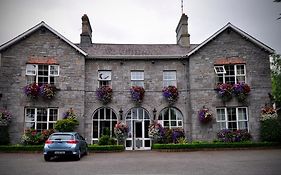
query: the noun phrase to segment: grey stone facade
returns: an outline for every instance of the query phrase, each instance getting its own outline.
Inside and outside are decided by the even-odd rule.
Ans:
[[[214,140],[219,129],[215,119],[210,123],[203,125],[198,120],[198,111],[204,106],[209,108],[216,119],[216,107],[235,107],[244,106],[248,108],[249,130],[256,141],[259,139],[259,124],[260,108],[269,101],[267,94],[271,92],[270,65],[268,55],[274,51],[246,34],[238,31],[231,25],[226,27],[200,45],[185,43],[180,45],[174,44],[153,45],[137,44],[126,45],[110,44],[99,44],[91,43],[91,31],[87,33],[84,28],[81,36],[81,43],[75,45],[70,43],[55,32],[49,30],[44,25],[23,37],[1,46],[0,83],[0,108],[6,108],[14,115],[10,128],[11,143],[19,143],[25,127],[24,111],[25,107],[55,107],[59,109],[59,119],[63,113],[70,108],[74,109],[78,116],[80,124],[78,130],[90,143],[92,139],[93,114],[96,110],[104,105],[97,101],[95,93],[98,86],[98,70],[112,70],[113,101],[105,106],[112,108],[117,115],[121,107],[125,114],[135,106],[130,97],[130,70],[144,70],[144,78],[145,97],[141,106],[148,111],[151,119],[153,118],[153,109],[157,110],[157,114],[169,104],[162,98],[163,76],[163,70],[175,70],[177,74],[177,87],[179,91],[179,99],[173,106],[182,112],[185,132],[189,140]],[[252,88],[246,104],[242,104],[235,100],[225,103],[220,100],[214,90],[215,82],[214,63],[216,59],[238,57],[246,61],[246,76],[247,82]],[[35,101],[28,98],[23,94],[23,88],[26,84],[26,64],[31,57],[46,58],[51,57],[57,60],[60,67],[60,73],[56,84],[59,89],[54,100],[49,101],[39,99]],[[180,42],[189,42],[188,29],[181,29],[184,33],[177,33],[178,36],[188,37],[188,39]],[[88,23],[83,21],[84,27],[91,29]],[[185,26],[187,27],[187,21],[183,21]],[[88,20],[85,16],[81,20]]]

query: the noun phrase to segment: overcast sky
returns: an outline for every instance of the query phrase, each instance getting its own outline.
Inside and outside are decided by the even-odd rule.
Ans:
[[[8,41],[44,20],[48,25],[73,42],[77,44],[80,40],[81,26],[81,18],[83,14],[87,14],[90,20],[93,31],[93,43],[119,43],[128,44],[132,43],[139,44],[171,44],[176,43],[176,35],[175,30],[181,15],[181,0],[0,0],[0,45]],[[281,3],[274,3],[273,0],[184,0],[184,12],[189,16],[189,32],[191,36],[191,44],[198,44],[202,42],[229,22],[241,29],[275,50],[277,53],[281,53],[281,20],[276,20],[281,12]]]

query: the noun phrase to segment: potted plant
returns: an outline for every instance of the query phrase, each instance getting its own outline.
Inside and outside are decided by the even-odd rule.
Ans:
[[[170,103],[168,104],[172,104],[174,103],[178,100],[179,96],[179,94],[177,88],[178,87],[172,86],[167,86],[169,87],[164,87],[162,90],[163,97]]]
[[[140,86],[133,86],[130,88],[131,96],[132,100],[137,104],[141,104],[143,100],[145,92],[144,88]]]
[[[103,103],[104,104],[105,104],[109,103],[112,99],[112,94],[113,92],[111,87],[107,86],[101,86],[103,87],[99,87],[96,91],[96,95],[97,99]]]
[[[156,143],[163,137],[164,133],[164,129],[162,125],[156,121],[155,121],[149,125],[148,130],[148,134],[151,139],[153,139],[153,142]]]

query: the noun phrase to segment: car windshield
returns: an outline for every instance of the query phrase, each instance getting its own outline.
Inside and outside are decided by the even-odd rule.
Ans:
[[[62,134],[58,135],[53,135],[48,139],[51,140],[73,140],[74,139],[73,135],[65,134]]]

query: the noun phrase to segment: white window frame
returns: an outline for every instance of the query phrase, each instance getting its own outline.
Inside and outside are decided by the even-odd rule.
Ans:
[[[225,74],[226,72],[225,68],[223,67],[225,66],[214,66],[215,73],[218,74]]]
[[[106,86],[111,86],[112,75],[112,71],[110,70],[98,70],[98,77],[99,87]],[[105,73],[105,77],[101,77],[103,73],[104,75]],[[106,77],[107,77],[106,79],[102,79]]]
[[[183,114],[177,109],[172,107],[168,107],[166,108],[165,108],[161,110],[159,115],[158,117],[158,121],[163,127],[171,129],[172,128],[183,128]],[[174,110],[176,113],[176,119],[171,120],[171,110]],[[164,114],[164,113],[167,109],[168,111],[168,116],[169,114],[168,118],[170,119],[166,120],[165,121]],[[167,121],[169,122],[169,126],[168,127],[164,125],[164,122]],[[173,120],[174,122],[175,120],[176,124],[175,126],[171,124]]]
[[[37,114],[38,116],[37,110],[40,108],[26,107],[25,110],[25,128],[27,128],[26,125],[26,123],[34,123],[34,129],[36,130],[38,129],[37,126],[38,123],[45,123],[47,124],[47,128],[45,129],[55,129],[53,128],[49,128],[49,124],[54,124],[57,122],[55,121],[50,121],[50,110],[53,109],[57,110],[57,121],[59,117],[59,109],[57,108],[41,108],[39,109],[43,109],[47,110],[47,121],[37,121]],[[29,110],[30,109],[35,111],[34,116],[34,121],[30,120],[27,120],[27,110]]]
[[[39,77],[38,73],[39,69],[39,65],[37,64],[26,64],[26,69],[27,83],[29,84],[28,82],[28,78],[34,77],[35,81],[35,83],[39,83],[38,81]],[[59,65],[47,65],[43,64],[43,66],[48,66],[48,82],[46,83],[50,84],[51,82],[51,77],[58,77],[59,75],[60,69]],[[51,71],[54,71],[50,69],[54,68],[55,69],[54,73],[51,73]],[[54,80],[54,84],[56,83]]]
[[[172,86],[178,87],[177,86],[177,71],[175,70],[164,70],[163,73],[163,87]],[[174,78],[165,78],[168,77],[164,75],[169,73],[173,73],[175,74]]]
[[[110,122],[110,135],[112,138],[112,133],[114,129],[113,122],[116,122],[117,124],[118,118],[118,117],[114,110],[111,108],[107,107],[103,107],[98,109],[97,109],[94,114],[92,118],[92,142],[98,142],[98,141],[101,136],[100,130],[101,128],[100,129],[101,125],[101,122],[104,121]],[[94,122],[98,122],[98,131],[97,136],[98,134],[98,138],[94,138],[93,131]],[[106,117],[106,109],[109,109],[110,111],[110,117],[108,120]],[[101,110],[103,110],[104,118],[101,118],[100,113],[101,115]],[[98,113],[98,117],[97,119],[95,118],[94,117],[96,113]],[[116,118],[113,118],[113,113],[115,114]]]
[[[131,70],[131,86],[137,86],[135,85],[139,86],[144,87],[144,70]],[[134,74],[137,73],[140,75],[139,77]]]
[[[244,83],[247,83],[246,72],[246,64],[237,64],[233,65],[234,67],[234,75],[228,76],[230,75],[226,75],[226,71],[225,66],[228,66],[226,65],[218,66],[214,66],[214,70],[217,76],[218,74],[217,78],[218,77],[220,76],[218,75],[222,75],[223,79],[223,82],[221,83],[226,83],[226,77],[234,77],[235,81],[234,83],[237,84],[238,82],[237,78],[240,77],[244,77],[245,79]],[[237,66],[242,66],[240,65],[244,66],[244,74],[238,74],[237,70]],[[217,68],[221,68],[223,67],[224,72],[221,72],[217,71]]]
[[[234,122],[232,121],[228,121],[228,119],[227,110],[231,108],[235,108],[236,112],[236,122],[237,130],[241,129],[239,127],[239,122],[247,122],[247,129],[249,132],[249,120],[248,107],[223,107],[221,108],[216,108],[217,116],[217,123],[225,123],[225,128],[219,128],[220,130],[223,129],[229,129],[229,122]],[[239,109],[246,109],[246,119],[239,119]],[[219,120],[218,115],[219,117],[218,113],[218,110],[224,110],[225,120]]]

